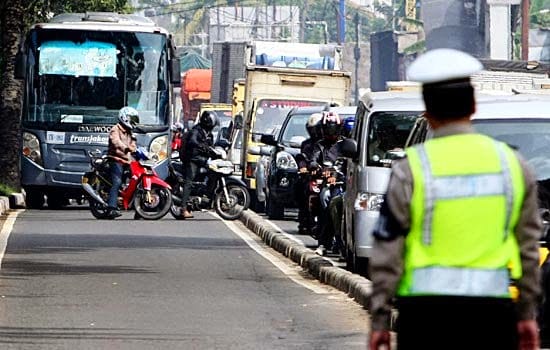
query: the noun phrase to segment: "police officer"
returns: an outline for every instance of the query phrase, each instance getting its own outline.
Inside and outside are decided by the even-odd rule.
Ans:
[[[538,214],[536,182],[532,171],[521,157],[507,145],[475,132],[469,120],[476,107],[470,76],[482,69],[481,62],[467,54],[453,49],[435,49],[419,57],[408,69],[409,79],[421,82],[427,120],[434,132],[433,139],[406,150],[407,157],[394,162],[388,189],[377,226],[373,233],[375,238],[370,263],[370,274],[373,286],[369,309],[372,318],[368,349],[375,350],[390,346],[390,322],[394,297],[398,315],[396,326],[398,349],[538,349],[539,342],[535,312],[540,291],[538,264],[538,240],[541,234],[541,222]],[[519,299],[514,302],[509,294],[509,283],[514,278],[519,290]]]
[[[182,162],[184,173],[184,181],[182,197],[182,202],[184,206],[182,211],[181,218],[186,219],[193,218],[192,214],[187,208],[186,204],[190,196],[192,188],[192,184],[200,168],[206,166],[209,157],[214,155],[211,149],[213,144],[212,135],[212,131],[219,122],[215,113],[210,111],[203,111],[199,118],[199,123],[190,130],[182,141],[180,153],[180,158]]]

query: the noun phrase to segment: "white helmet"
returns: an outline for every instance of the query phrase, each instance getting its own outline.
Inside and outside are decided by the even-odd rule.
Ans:
[[[135,124],[139,122],[139,115],[137,110],[131,107],[124,107],[120,109],[118,116],[118,120],[126,129],[131,130],[133,129],[134,125]]]
[[[308,119],[306,123],[306,129],[310,136],[310,137],[315,138],[319,138],[320,136],[319,130],[320,126],[320,123],[323,118],[323,114],[321,113],[313,113]]]

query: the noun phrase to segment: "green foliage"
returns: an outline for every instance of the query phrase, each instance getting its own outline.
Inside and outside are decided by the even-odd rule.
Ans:
[[[8,196],[14,193],[19,192],[12,187],[8,185],[1,183],[0,184],[0,196]]]
[[[531,0],[530,7],[530,13],[531,17],[530,18],[531,22],[534,27],[539,27],[550,28],[550,0]]]

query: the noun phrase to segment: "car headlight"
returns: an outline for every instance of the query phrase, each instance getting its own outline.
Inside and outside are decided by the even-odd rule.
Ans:
[[[384,201],[384,195],[378,194],[373,194],[366,192],[359,192],[354,204],[355,211],[356,210],[379,211],[381,206]]]
[[[150,158],[154,160],[157,163],[159,163],[166,159],[168,154],[167,149],[168,151],[168,135],[163,135],[165,136],[160,136],[155,138],[151,143],[149,149],[149,154]]]
[[[294,158],[290,153],[282,151],[282,152],[277,153],[276,160],[276,164],[277,168],[284,169],[298,169],[297,163],[296,162]]]
[[[38,138],[32,133],[24,132],[23,135],[23,140],[22,153],[24,156],[40,166],[43,166],[43,161],[41,155],[40,146],[40,142]]]

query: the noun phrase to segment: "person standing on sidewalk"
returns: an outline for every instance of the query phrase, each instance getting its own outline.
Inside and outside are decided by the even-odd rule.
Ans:
[[[426,109],[426,118],[434,132],[433,139],[406,150],[406,157],[394,162],[387,192],[374,233],[375,240],[369,266],[373,288],[369,308],[372,319],[368,350],[390,349],[390,324],[394,298],[398,314],[396,326],[398,349],[514,349],[530,350],[539,348],[538,329],[535,316],[540,290],[538,260],[538,242],[542,227],[538,211],[536,182],[533,172],[516,152],[505,144],[475,132],[469,119],[477,108],[470,76],[482,69],[481,62],[467,54],[453,49],[435,49],[419,57],[408,69],[408,79],[420,82]],[[519,300],[513,301],[508,289],[512,279],[519,289]]]

